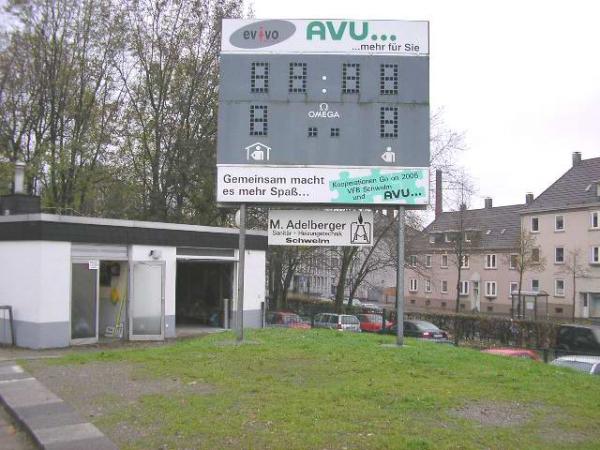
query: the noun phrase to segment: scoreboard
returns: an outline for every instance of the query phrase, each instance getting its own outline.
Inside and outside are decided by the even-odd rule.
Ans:
[[[219,203],[284,203],[338,205],[404,205],[417,207],[428,204],[429,150],[429,59],[427,22],[315,20],[227,20],[223,21],[220,77],[217,159],[217,199]]]

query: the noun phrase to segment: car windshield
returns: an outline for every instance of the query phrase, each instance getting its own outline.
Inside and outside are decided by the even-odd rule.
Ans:
[[[342,323],[345,324],[358,324],[359,322],[357,318],[352,316],[343,316],[342,319]]]
[[[294,314],[290,314],[288,315],[284,315],[282,318],[282,322],[285,324],[289,324],[302,322],[301,318],[298,315]]]
[[[438,327],[431,323],[423,321],[414,322],[418,329],[422,331],[441,331]]]

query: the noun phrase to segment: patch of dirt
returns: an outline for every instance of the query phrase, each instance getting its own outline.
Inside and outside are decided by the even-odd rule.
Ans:
[[[483,402],[468,405],[449,411],[453,416],[477,422],[483,426],[493,426],[508,427],[522,425],[527,422],[532,418],[531,405],[526,405],[515,402],[511,403]]]
[[[138,366],[134,363],[110,362],[95,362],[86,364],[59,366],[46,364],[42,361],[28,361],[26,370],[30,373],[49,389],[68,403],[85,419],[95,423],[103,417],[110,416],[113,411],[136,404],[141,396],[156,394],[167,395],[171,393],[184,396],[209,394],[215,392],[215,388],[208,384],[195,381],[185,382],[178,378],[167,378],[153,379],[141,376],[136,370]],[[153,431],[134,423],[132,424],[118,424],[110,430],[110,436],[118,443],[125,443],[143,437]]]

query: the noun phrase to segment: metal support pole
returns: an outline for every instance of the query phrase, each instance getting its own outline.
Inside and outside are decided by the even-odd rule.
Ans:
[[[237,341],[239,342],[243,341],[243,336],[244,332],[243,327],[244,300],[243,302],[244,292],[245,255],[246,213],[246,205],[242,203],[240,206],[239,227],[239,244],[238,267],[238,284],[236,322]]]
[[[398,240],[397,244],[398,262],[397,267],[396,300],[396,326],[397,330],[396,337],[396,342],[398,346],[403,346],[403,337],[404,297],[404,234],[405,208],[402,206],[398,206],[398,231],[397,236]]]

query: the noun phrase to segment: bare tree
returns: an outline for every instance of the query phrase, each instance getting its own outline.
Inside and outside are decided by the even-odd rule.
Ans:
[[[474,190],[474,185],[469,175],[464,170],[457,173],[457,178],[451,181],[450,198],[456,208],[456,212],[453,215],[454,222],[452,228],[446,231],[446,240],[450,243],[453,263],[457,273],[456,296],[456,300],[455,311],[458,313],[460,309],[460,290],[462,279],[462,268],[468,265],[469,251],[473,246],[476,235],[469,221],[469,213],[468,209]]]
[[[522,228],[515,246],[516,252],[510,265],[516,268],[519,276],[518,289],[517,317],[521,317],[524,313],[525,307],[522,297],[522,284],[525,273],[530,272],[541,272],[545,269],[546,259],[541,254],[536,242],[536,236],[522,226]],[[511,306],[511,316],[514,316],[514,310]],[[510,254],[508,257],[511,258]]]
[[[572,283],[572,319],[575,320],[576,312],[576,303],[577,279],[589,277],[589,273],[586,266],[581,262],[586,260],[581,255],[581,248],[576,248],[576,249],[569,251],[563,264],[558,272],[568,275],[571,279]]]

